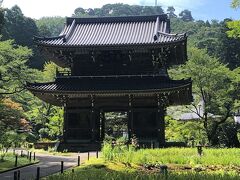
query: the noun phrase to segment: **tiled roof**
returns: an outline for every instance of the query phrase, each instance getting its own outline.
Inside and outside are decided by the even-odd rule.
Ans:
[[[58,37],[46,38],[42,38],[36,37],[35,39],[38,44],[44,46],[69,47],[84,47],[113,46],[136,45],[150,45],[165,44],[184,41],[186,38],[186,34],[170,34],[170,22],[166,15],[156,15],[152,16],[139,16],[119,17],[85,18],[67,18],[65,27],[61,33]]]
[[[153,92],[157,91],[166,92],[187,88],[191,88],[191,80],[172,80],[166,77],[158,76],[150,76],[146,75],[142,76],[126,76],[121,76],[84,77],[57,78],[55,82],[47,83],[28,83],[27,86],[28,89],[33,92],[43,92],[43,93],[47,92],[72,93],[76,93],[76,92],[89,94],[94,93],[113,93],[120,92],[118,93],[127,92]]]

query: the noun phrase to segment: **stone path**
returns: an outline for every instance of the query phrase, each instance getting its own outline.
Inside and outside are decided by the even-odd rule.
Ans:
[[[79,154],[81,158],[81,163],[85,161],[87,159],[88,153],[84,153],[76,154],[78,153],[74,153],[70,156],[55,156],[47,154],[36,154],[36,158],[41,161],[37,164],[36,164],[26,167],[18,169],[19,171],[20,169],[20,180],[27,180],[36,179],[37,169],[37,167],[40,167],[40,177],[44,177],[61,171],[61,161],[64,161],[64,169],[67,169],[72,167],[77,166],[78,156]],[[13,180],[14,178],[14,171],[10,171],[5,173],[0,174],[0,180]],[[96,156],[96,152],[92,152],[91,151],[90,156]]]

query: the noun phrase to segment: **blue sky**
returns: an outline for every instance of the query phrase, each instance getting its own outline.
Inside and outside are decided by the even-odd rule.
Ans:
[[[88,8],[93,8],[100,7],[105,4],[110,3],[121,3],[143,5],[154,5],[156,0],[42,0],[38,1],[34,0],[3,0],[3,7],[9,8],[16,4],[21,8],[23,12],[26,16],[38,19],[43,16],[71,16],[75,8],[79,7]],[[158,0],[158,4],[165,8],[168,6],[174,6],[177,14],[184,9],[188,9],[192,11],[192,14],[195,19],[209,20],[213,19],[222,20],[226,18],[230,17],[234,19],[240,19],[240,9],[238,10],[231,9],[230,6],[231,0]]]

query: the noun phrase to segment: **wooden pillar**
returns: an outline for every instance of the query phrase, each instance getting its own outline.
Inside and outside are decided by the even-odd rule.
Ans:
[[[159,134],[158,132],[159,136],[158,140],[159,142],[159,147],[164,147],[165,143],[165,119],[164,121],[165,113],[164,108],[160,109],[158,109],[158,118],[159,122],[158,124],[158,128]]]
[[[95,112],[96,112],[95,107],[95,99],[93,95],[91,95],[91,124],[90,122],[91,126],[91,141],[94,142],[95,140],[95,126],[96,122],[95,124],[96,117]]]
[[[65,104],[64,109],[64,116],[63,131],[63,141],[66,142],[68,138],[68,119],[67,108]]]
[[[128,136],[129,142],[131,140],[133,131],[133,116],[132,101],[132,97],[133,96],[129,95],[129,99],[128,114]]]
[[[103,111],[100,112],[101,120],[101,129],[100,140],[103,141],[105,137],[105,112]]]
[[[158,129],[158,137],[159,147],[164,147],[165,143],[165,119],[164,121],[165,115],[165,102],[162,100],[160,100],[160,97],[158,93],[157,98],[157,102],[158,106],[157,113]]]

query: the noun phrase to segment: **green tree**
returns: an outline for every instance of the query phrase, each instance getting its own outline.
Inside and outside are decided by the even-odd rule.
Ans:
[[[240,36],[240,21],[238,20],[234,21],[232,21],[228,22],[228,26],[230,30],[227,32],[229,36],[230,37],[239,38]],[[232,2],[231,7],[236,9],[240,7],[240,0],[232,0]]]
[[[4,18],[4,24],[2,32],[2,38],[3,40],[14,39],[14,40],[18,45],[27,46],[27,47],[32,49],[33,53],[33,56],[31,56],[29,61],[28,62],[31,68],[32,67],[41,69],[43,65],[45,60],[37,50],[33,41],[33,37],[38,34],[38,29],[34,20],[28,17],[24,16],[24,15],[21,10],[18,6],[14,6],[10,9],[5,9]]]
[[[0,95],[4,96],[5,95],[13,94],[17,92],[20,92],[25,89],[25,82],[29,80],[31,82],[34,78],[35,80],[35,75],[34,75],[36,71],[32,69],[27,66],[27,63],[32,54],[31,50],[26,47],[15,45],[13,40],[9,40],[5,41],[0,41],[0,91]]]
[[[26,114],[26,115],[31,121],[33,125],[33,130],[36,135],[42,138],[50,139],[51,140],[55,140],[59,138],[62,134],[63,124],[63,109],[59,107],[54,106],[36,99],[34,99],[34,100],[31,104],[31,108]],[[49,82],[54,81],[54,79],[56,75],[56,69],[59,68],[56,64],[49,62],[50,63],[45,63],[44,68],[44,69],[40,74],[39,76],[43,78],[37,81],[45,82]]]
[[[219,60],[215,58],[209,56],[205,50],[201,50],[194,48],[190,48],[188,53],[189,57],[189,60],[186,65],[181,67],[180,70],[181,78],[185,74],[193,79],[193,92],[197,98],[195,98],[195,101],[190,109],[194,108],[196,110],[194,112],[198,115],[202,122],[208,138],[209,143],[212,145],[217,145],[219,142],[217,131],[218,133],[219,126],[226,122],[230,118],[236,107],[235,104],[238,99],[238,94],[239,74],[237,70],[232,71],[225,65],[219,62]],[[200,100],[204,101],[203,102],[203,113],[199,113],[199,109],[197,106]],[[239,146],[239,141],[236,141],[234,145]]]
[[[171,142],[172,141],[179,142],[185,142],[189,145],[191,145],[192,142],[190,141],[194,140],[195,141],[195,145],[200,142],[202,143],[200,144],[204,144],[207,142],[207,138],[206,133],[203,126],[203,123],[199,121],[186,121],[186,122],[178,120],[174,120],[172,119],[168,116],[165,117],[166,125],[166,136],[167,140]]]
[[[3,133],[0,137],[0,152],[1,150],[0,157],[0,161],[4,161],[4,159],[6,155],[7,154],[9,149],[15,145],[20,139],[19,137],[20,137],[16,132],[12,131],[10,131]]]
[[[228,22],[228,26],[229,30],[227,33],[229,36],[230,37],[236,38],[240,38],[240,27],[239,29],[240,25],[240,21],[238,20],[234,21],[232,21]]]
[[[233,7],[231,8],[236,8],[240,7],[240,0],[232,0],[231,6]]]
[[[33,81],[37,79],[38,75],[38,71],[30,68],[27,65],[29,58],[32,54],[31,50],[26,47],[19,46],[15,44],[13,40],[9,40],[5,41],[0,41],[0,131],[4,133],[10,130],[15,131],[19,128],[19,120],[23,117],[25,117],[24,113],[24,109],[21,103],[20,105],[17,100],[21,95],[26,93],[25,88],[26,81]],[[23,104],[26,104],[26,100]]]
[[[175,8],[172,6],[170,6],[167,8],[167,12],[169,13],[169,18],[177,18],[177,15],[175,13]]]
[[[1,6],[0,9],[0,33],[2,33],[2,29],[3,29],[5,23],[4,16],[4,10]]]
[[[186,9],[184,10],[181,12],[180,12],[179,16],[182,20],[187,22],[192,21],[194,20],[192,16],[191,11],[190,11]]]
[[[18,6],[14,6],[10,9],[6,9],[5,12],[5,23],[3,31],[3,38],[6,39],[14,39],[17,44],[25,46],[32,47],[33,43],[33,39],[32,41],[33,36],[38,34],[38,30],[34,20],[30,18],[24,16],[21,10]]]
[[[36,20],[36,24],[38,28],[39,34],[41,36],[45,37],[49,37],[58,36],[63,29],[64,24],[65,20],[65,18],[61,17],[43,17],[38,20]]]
[[[96,16],[100,17],[107,16],[121,16],[140,15],[146,15],[163,14],[164,12],[161,6],[147,6],[131,5],[119,3],[115,3],[117,4],[106,4],[101,7],[103,8],[88,9],[84,9],[80,7],[75,9],[74,14],[71,16],[76,17],[81,17]]]

